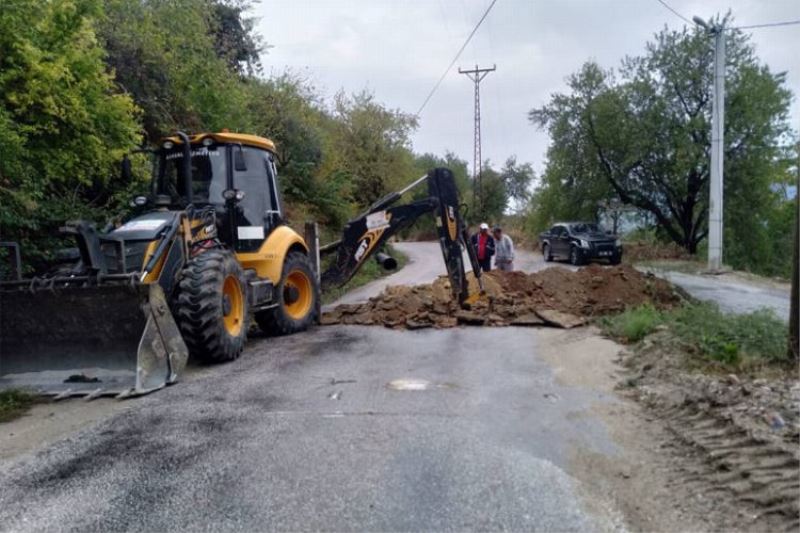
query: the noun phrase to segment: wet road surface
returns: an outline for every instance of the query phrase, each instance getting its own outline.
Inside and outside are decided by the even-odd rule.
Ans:
[[[537,359],[537,330],[512,328],[400,332],[377,328],[337,325],[290,337],[256,339],[242,359],[217,368],[215,373],[136,401],[141,405],[14,464],[0,464],[0,528],[4,530],[316,530],[612,530],[618,525],[616,516],[588,512],[578,483],[565,472],[568,454],[577,444],[599,453],[617,453],[601,422],[574,415],[599,402],[615,401],[583,389],[558,385],[548,364]]]

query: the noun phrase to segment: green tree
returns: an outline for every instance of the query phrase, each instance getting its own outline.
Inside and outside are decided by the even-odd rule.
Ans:
[[[176,129],[196,131],[229,129],[233,131],[250,131],[254,124],[253,116],[247,113],[247,88],[239,74],[239,65],[253,61],[252,56],[236,50],[238,46],[250,46],[241,42],[242,36],[228,38],[224,29],[231,25],[231,12],[241,15],[239,8],[208,0],[155,0],[144,2],[125,0],[105,0],[105,15],[100,19],[99,36],[107,52],[106,60],[122,90],[130,94],[142,111],[143,126],[151,142]],[[218,18],[221,11],[227,14],[222,21]]]
[[[547,105],[529,112],[532,123],[548,130],[553,141],[548,152],[548,166],[536,196],[536,206],[568,218],[587,217],[596,210],[597,201],[613,197],[653,214],[661,230],[672,240],[694,253],[707,233],[712,73],[712,56],[707,35],[698,29],[662,30],[648,46],[646,55],[625,59],[615,75],[590,62],[569,79],[570,94],[556,94]],[[779,160],[781,142],[789,133],[787,117],[791,94],[785,86],[785,74],[772,72],[758,61],[748,37],[736,29],[725,32],[728,57],[726,68],[725,187],[726,247],[731,254],[725,258],[744,265],[757,251],[735,250],[736,242],[754,243],[766,237],[759,229],[765,226],[764,215],[773,200],[770,186],[780,169]]]
[[[519,206],[524,206],[529,202],[531,194],[530,187],[535,177],[535,174],[530,163],[518,163],[515,155],[511,156],[506,161],[500,172],[500,176],[504,184],[506,193],[508,198],[518,210]]]
[[[102,13],[100,0],[6,0],[0,14],[0,206],[0,230],[3,238],[21,241],[28,261],[38,262],[56,244],[57,227],[70,218],[96,215],[103,210],[114,210],[118,199],[114,194],[127,186],[119,182],[115,164],[137,141],[136,107],[128,96],[117,93],[112,76],[105,67],[103,49],[98,45],[93,22]]]
[[[476,223],[486,222],[492,225],[497,224],[503,216],[508,206],[509,196],[508,190],[502,174],[491,167],[490,160],[485,160],[481,173],[481,184],[480,189],[482,197],[478,210]]]
[[[254,29],[255,19],[245,15],[251,6],[251,2],[247,0],[214,0],[211,5],[214,15],[211,28],[214,39],[216,55],[225,60],[231,70],[244,75],[254,75],[261,72],[262,68],[260,55],[266,48],[260,36],[256,34]]]
[[[352,199],[359,207],[365,207],[413,178],[414,160],[411,148],[410,135],[417,125],[416,118],[400,111],[387,109],[368,92],[348,96],[341,92],[335,96],[333,117],[334,121],[332,149],[336,152],[340,169],[352,176]]]

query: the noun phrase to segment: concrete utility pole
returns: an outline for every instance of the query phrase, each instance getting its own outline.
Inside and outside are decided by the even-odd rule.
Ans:
[[[480,83],[489,73],[497,69],[495,64],[492,68],[488,68],[480,69],[477,64],[473,70],[464,70],[459,67],[459,73],[467,75],[474,82],[474,145],[473,178],[473,209],[482,216],[484,204],[482,190],[482,173],[480,112]]]
[[[720,24],[710,26],[700,18],[696,16],[692,20],[700,26],[706,29],[714,39],[714,93],[712,105],[712,132],[710,190],[709,194],[708,267],[709,271],[717,271],[721,269],[722,263],[723,241],[723,188],[724,178],[723,174],[724,160],[724,103],[725,81],[725,49],[724,26]]]

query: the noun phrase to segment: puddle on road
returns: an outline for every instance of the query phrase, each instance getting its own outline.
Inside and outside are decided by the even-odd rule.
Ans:
[[[387,384],[388,388],[401,391],[420,391],[427,390],[434,387],[434,384],[429,381],[421,379],[397,379],[391,381]]]
[[[459,387],[452,383],[434,383],[423,379],[405,378],[403,379],[396,379],[387,383],[387,387],[394,390],[403,391],[421,391],[433,389],[455,389]]]

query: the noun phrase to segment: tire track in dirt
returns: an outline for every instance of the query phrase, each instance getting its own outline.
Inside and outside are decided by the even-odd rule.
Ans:
[[[649,343],[623,355],[623,364],[628,370],[628,378],[620,385],[648,408],[675,438],[675,446],[684,454],[673,464],[684,492],[688,486],[698,494],[712,494],[714,505],[734,520],[728,524],[737,529],[764,531],[796,531],[800,530],[800,388],[793,378],[757,379],[695,373],[687,370],[691,357],[671,347],[668,338],[655,338]]]

